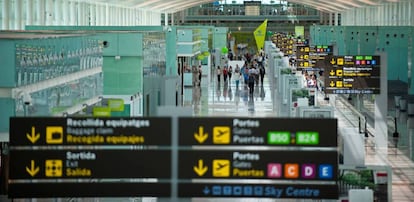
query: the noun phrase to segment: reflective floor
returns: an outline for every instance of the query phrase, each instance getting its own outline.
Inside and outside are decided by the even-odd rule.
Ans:
[[[186,89],[184,106],[193,106],[195,116],[236,116],[243,117],[247,116],[258,117],[274,117],[278,116],[276,107],[272,99],[274,91],[272,88],[271,80],[265,76],[264,84],[256,86],[253,96],[249,96],[248,87],[241,82],[237,88],[234,80],[227,83],[218,83],[215,77],[210,80],[203,78],[200,86],[192,87]],[[389,139],[388,154],[386,159],[378,159],[375,149],[374,143],[367,137],[365,164],[376,165],[380,165],[387,164],[391,166],[393,174],[392,179],[392,201],[413,201],[414,195],[414,172],[412,135],[414,130],[414,116],[409,116],[406,111],[401,111],[391,103],[389,107],[387,118],[388,132]],[[335,116],[338,120],[339,128],[358,127],[358,115],[354,114],[355,109],[351,110],[347,99],[338,97],[334,103],[324,100],[322,95],[318,95],[318,106],[327,105],[334,106],[335,110]],[[373,119],[373,98],[369,97],[364,99],[364,104],[362,113],[369,119]],[[397,145],[392,135],[394,130],[394,116],[397,120],[399,135]],[[373,122],[369,120],[368,128],[373,131]],[[199,201],[217,201],[219,200],[212,200],[200,199]],[[223,199],[219,201],[228,201]],[[392,95],[389,99],[393,99]]]
[[[248,86],[241,80],[238,87],[234,79],[226,82],[222,81],[219,83],[215,77],[209,81],[206,77],[202,79],[201,86],[189,87],[184,90],[184,105],[193,107],[195,116],[234,116],[245,117],[249,116],[260,117],[276,117],[273,106],[271,85],[267,77],[264,78],[263,85],[260,82],[255,85],[253,95],[250,95]]]

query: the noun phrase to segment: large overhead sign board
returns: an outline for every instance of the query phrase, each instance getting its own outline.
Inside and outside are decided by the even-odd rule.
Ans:
[[[321,68],[316,65],[318,60],[324,60],[326,56],[334,54],[333,53],[333,46],[323,45],[311,46],[302,44],[298,44],[295,46],[296,58],[296,65],[298,69],[301,69],[314,70],[316,67],[319,71],[320,69]]]
[[[39,117],[37,118],[11,118],[10,137],[10,166],[9,197],[59,197],[70,196],[74,197],[105,196],[171,196],[170,183],[164,179],[171,179],[171,152],[169,148],[171,144],[171,118],[51,118]],[[126,188],[121,191],[113,187]],[[146,159],[155,159],[150,162]]]
[[[325,199],[338,199],[338,174],[337,119],[251,118],[201,118],[187,117],[177,118],[178,127],[172,127],[173,118],[69,118],[22,117],[11,118],[10,143],[9,198],[80,197],[138,197],[142,196],[181,198],[198,197],[235,197]]]
[[[324,77],[325,92],[328,94],[380,94],[380,56],[372,56],[366,55],[364,56],[331,56],[326,58],[323,64],[325,66]]]
[[[283,198],[301,198],[314,199],[329,198],[333,199],[338,197],[337,172],[338,168],[337,135],[337,124],[336,119],[291,119],[273,118],[269,119],[259,118],[252,119],[246,118],[181,118],[179,122],[179,145],[193,148],[179,151],[179,178],[193,183],[179,183],[179,196],[196,197],[260,197]],[[325,127],[314,127],[321,124]]]

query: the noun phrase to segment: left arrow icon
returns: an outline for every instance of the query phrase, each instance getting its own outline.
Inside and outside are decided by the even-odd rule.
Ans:
[[[26,167],[26,171],[33,177],[40,171],[40,168],[37,166],[35,166],[35,161],[33,160],[31,160],[31,164],[29,169],[29,167]]]
[[[34,144],[40,137],[40,134],[38,133],[36,133],[35,128],[36,127],[32,126],[31,134],[27,133],[26,132],[26,136],[29,140],[31,142]]]

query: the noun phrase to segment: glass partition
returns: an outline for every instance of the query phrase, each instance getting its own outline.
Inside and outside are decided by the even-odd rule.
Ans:
[[[144,77],[157,76],[164,76],[166,73],[166,48],[165,33],[161,32],[153,32],[151,33],[147,33],[144,35],[143,46],[143,61],[144,73]]]

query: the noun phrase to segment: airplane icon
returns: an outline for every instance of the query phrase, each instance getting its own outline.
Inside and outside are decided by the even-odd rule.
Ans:
[[[230,176],[230,161],[226,159],[216,159],[214,160],[213,161],[213,177],[226,177]]]
[[[231,137],[230,133],[230,127],[226,126],[217,126],[213,128],[213,143],[216,144],[229,144],[230,142]]]
[[[229,163],[225,163],[221,164],[220,162],[217,162],[216,167],[217,165],[216,169],[218,170],[223,168],[229,165],[227,164]]]
[[[228,133],[226,132],[228,131],[218,130],[217,130],[217,133],[219,133],[215,135],[218,137],[222,136]]]

